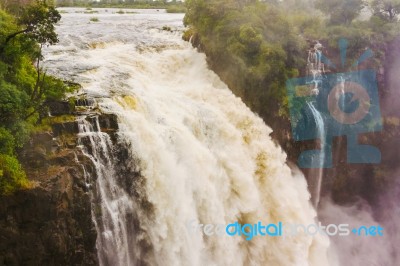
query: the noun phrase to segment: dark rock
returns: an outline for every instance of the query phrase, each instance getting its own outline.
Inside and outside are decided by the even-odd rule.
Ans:
[[[53,138],[53,134],[50,132],[41,132],[43,133],[39,133],[34,136],[34,141],[37,143],[45,143],[51,141]]]
[[[71,122],[57,123],[56,123],[52,125],[53,132],[55,137],[65,134],[75,134],[79,133],[79,129],[78,122],[74,121]]]
[[[94,99],[92,98],[86,98],[88,97],[81,99],[77,99],[75,102],[75,106],[76,106],[93,107],[95,104],[96,103]]]
[[[50,162],[52,167],[37,169],[45,172],[46,182],[42,182],[38,187],[28,190],[20,191],[13,195],[5,196],[0,196],[0,265],[98,265],[97,254],[95,246],[96,238],[96,232],[91,216],[91,202],[85,186],[85,179],[81,165],[70,160],[76,156],[71,151],[60,158],[55,158]],[[28,171],[29,177],[36,176]],[[53,168],[57,168],[55,172]]]
[[[70,106],[69,102],[65,101],[52,101],[46,103],[49,108],[50,114],[53,116],[57,116],[62,115],[71,114],[73,110],[71,110],[71,106]]]
[[[116,115],[112,114],[103,114],[99,116],[99,124],[102,132],[108,132],[117,131],[119,127],[118,126],[118,120]]]
[[[38,168],[46,166],[47,164],[46,157],[47,159],[46,149],[44,145],[35,145],[25,154],[24,159],[29,165],[30,167],[34,168]]]
[[[44,132],[35,134],[27,144],[20,151],[19,158],[30,180],[35,184],[33,188],[17,192],[12,195],[0,195],[0,266],[5,265],[98,265],[96,245],[97,234],[92,217],[92,212],[96,213],[101,210],[93,204],[98,199],[93,199],[91,195],[96,195],[96,169],[91,160],[83,154],[81,149],[77,148],[79,128],[78,122],[68,118],[68,122],[57,122],[52,124],[52,132]],[[109,133],[112,141],[116,139],[118,124],[117,116],[110,114],[100,114],[96,111],[91,110],[84,114],[95,130]],[[73,114],[68,102],[53,102],[47,103],[53,116]],[[79,142],[85,146],[88,153],[92,152],[88,137],[82,137]],[[95,102],[82,100],[75,103],[79,106],[93,106]],[[60,121],[66,117],[60,117],[52,121]],[[127,182],[127,186],[133,187],[133,182]]]
[[[77,136],[69,133],[76,132],[75,123],[63,123],[55,126],[57,133],[61,134],[55,142],[53,133],[40,133],[32,137],[30,142],[24,148],[20,155],[20,160],[24,167],[30,180],[36,183],[35,188],[19,191],[12,195],[0,195],[0,265],[98,265],[96,246],[97,233],[92,219],[91,200],[89,187],[96,187],[85,185],[95,181],[85,180],[89,177],[84,174],[84,167],[88,173],[94,173],[94,167],[89,159],[82,154],[81,150],[72,146],[76,141]],[[68,132],[68,136],[62,135]],[[58,149],[49,148],[54,146]],[[67,145],[71,145],[69,150]]]

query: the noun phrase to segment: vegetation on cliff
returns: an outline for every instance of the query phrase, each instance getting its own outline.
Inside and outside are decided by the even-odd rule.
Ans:
[[[184,39],[191,40],[193,44],[206,54],[210,67],[214,70],[236,95],[240,96],[245,103],[262,117],[266,123],[274,129],[274,136],[288,153],[289,159],[296,161],[300,152],[310,143],[301,144],[292,140],[288,110],[289,100],[286,91],[286,79],[306,75],[307,53],[318,40],[324,45],[324,53],[336,66],[341,66],[337,44],[339,39],[346,38],[349,45],[347,52],[348,61],[353,62],[368,48],[374,51],[374,57],[359,67],[379,70],[378,77],[380,94],[387,93],[388,89],[385,79],[386,72],[390,66],[390,45],[400,34],[399,18],[400,2],[396,0],[375,1],[345,0],[256,1],[252,0],[245,1],[227,0],[220,1],[210,0],[186,0],[187,11],[184,22],[188,29],[184,35]],[[388,181],[391,175],[387,172],[377,175],[373,173],[386,171],[388,164],[384,163],[377,166],[361,166],[359,171],[353,174],[365,177],[375,190],[382,189],[383,185],[374,186]],[[354,189],[357,185],[350,184],[351,179],[339,180],[338,175],[348,176],[349,170],[347,166],[328,173],[330,181],[334,180],[333,189],[347,191],[342,200],[361,192]],[[378,139],[387,143],[393,143],[394,137],[387,130],[380,135],[368,135],[368,143],[376,143]],[[358,69],[354,67],[326,70],[345,72]]]
[[[34,127],[47,113],[47,103],[62,99],[66,93],[74,89],[57,78],[47,75],[41,64],[43,46],[54,44],[58,41],[55,31],[55,25],[61,17],[57,10],[52,6],[47,5],[45,1],[39,0],[38,1],[19,10],[9,9],[15,13],[10,15],[6,10],[0,9],[0,193],[10,193],[17,189],[29,185],[24,172],[20,166],[17,157],[17,151],[27,142]]]
[[[365,5],[364,1],[356,0],[347,1],[339,0],[318,0],[315,5],[319,10],[312,8],[309,1],[244,1],[226,0],[222,1],[202,0],[187,0],[186,4],[188,9],[184,22],[189,28],[185,35],[188,40],[192,35],[195,43],[207,54],[211,67],[215,70],[237,95],[241,97],[250,107],[269,122],[280,124],[282,119],[287,119],[287,106],[288,102],[285,91],[285,83],[288,78],[300,76],[304,72],[306,64],[306,54],[312,40],[323,40],[332,47],[336,47],[339,38],[348,38],[350,46],[348,54],[356,59],[365,47],[382,44],[392,39],[399,31],[397,20],[380,9],[374,8],[374,13],[369,20],[362,21],[357,19]],[[378,57],[377,66],[381,64]]]
[[[185,18],[185,24],[191,27],[196,33],[201,47],[209,57],[210,63],[228,84],[233,91],[239,96],[255,111],[264,117],[269,117],[283,110],[285,93],[284,84],[287,79],[299,75],[298,69],[305,63],[303,53],[306,46],[305,41],[298,36],[291,25],[284,12],[276,6],[258,2],[240,4],[236,1],[192,1],[186,1],[188,9]]]

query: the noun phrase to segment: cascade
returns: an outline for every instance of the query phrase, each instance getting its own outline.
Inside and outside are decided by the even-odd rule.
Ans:
[[[304,177],[293,172],[286,164],[286,155],[274,142],[270,136],[272,130],[238,98],[228,88],[207,66],[206,57],[181,40],[179,31],[167,32],[160,30],[165,23],[182,30],[182,15],[152,13],[148,11],[130,16],[119,16],[100,11],[98,15],[99,23],[88,24],[84,14],[70,12],[64,16],[59,28],[60,44],[46,50],[47,65],[58,75],[66,78],[72,76],[81,84],[85,93],[96,101],[96,107],[102,112],[117,116],[119,129],[113,137],[101,131],[97,117],[83,117],[79,120],[80,146],[94,165],[92,195],[93,218],[98,233],[97,246],[100,264],[113,266],[152,265],[328,265],[327,253],[328,239],[322,236],[309,236],[302,234],[287,238],[279,237],[256,237],[248,242],[244,237],[212,236],[189,232],[187,222],[225,224],[239,221],[243,223],[279,223],[315,224],[316,213],[309,202],[310,197]]]

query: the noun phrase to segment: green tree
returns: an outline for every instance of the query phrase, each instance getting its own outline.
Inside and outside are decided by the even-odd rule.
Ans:
[[[371,4],[371,9],[373,10],[373,14],[385,20],[390,21],[397,21],[398,17],[398,15],[400,12],[400,0],[373,0]]]
[[[41,115],[46,114],[47,102],[54,100],[59,100],[65,97],[65,94],[74,89],[60,79],[47,75],[40,65],[42,58],[42,46],[51,45],[58,41],[57,35],[55,31],[55,24],[60,20],[60,16],[54,7],[50,6],[44,1],[40,0],[19,10],[18,17],[12,16],[0,9],[0,194],[9,193],[29,185],[26,176],[17,159],[17,152],[28,140],[33,127],[40,119]]]
[[[24,34],[30,39],[42,45],[46,45],[47,44],[51,45],[57,43],[58,41],[57,35],[55,31],[55,25],[61,18],[61,16],[54,6],[49,6],[45,0],[38,0],[36,3],[27,7],[22,9],[22,15],[18,18],[17,22],[22,29],[14,32],[6,36],[5,41],[1,45],[0,50],[0,54],[4,52],[5,47],[9,44],[9,42],[19,35]]]
[[[280,121],[275,117],[283,113],[285,106],[285,83],[288,78],[299,74],[296,68],[301,66],[303,59],[302,51],[305,47],[305,43],[295,31],[287,15],[290,11],[284,10],[277,0],[276,3],[252,1],[232,1],[189,0],[185,2],[188,10],[185,17],[185,24],[191,27],[190,33],[195,34],[193,40],[200,44],[200,48],[207,54],[211,67],[215,70],[234,92],[238,96],[242,98],[246,104],[268,121]]]
[[[315,4],[317,8],[329,16],[331,24],[344,24],[349,25],[354,19],[358,17],[361,11],[367,4],[362,0],[317,0]]]
[[[5,40],[0,50],[0,54],[4,53],[6,48],[12,50],[16,48],[14,44],[10,47],[10,42],[21,35],[21,38],[17,41],[20,45],[29,47],[30,59],[19,57],[19,60],[26,61],[21,64],[24,69],[15,73],[14,76],[18,81],[15,82],[27,89],[23,90],[29,95],[30,111],[23,117],[26,119],[39,112],[45,107],[45,101],[57,99],[67,91],[67,86],[58,80],[47,76],[40,64],[42,59],[42,47],[45,45],[52,45],[58,42],[58,37],[55,31],[55,25],[61,18],[61,16],[54,6],[49,6],[45,0],[38,0],[33,4],[22,9],[21,14],[17,19],[17,23],[20,29],[6,35]],[[30,61],[36,61],[35,69],[30,68]],[[27,76],[25,72],[30,72]]]
[[[13,156],[2,154],[0,154],[0,194],[9,194],[13,192],[17,189],[25,188],[29,187],[29,183],[26,177],[26,175],[21,166],[17,158]]]

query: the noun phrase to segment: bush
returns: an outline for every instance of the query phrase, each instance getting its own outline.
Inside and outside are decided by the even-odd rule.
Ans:
[[[12,192],[20,188],[28,187],[28,182],[16,156],[18,151],[28,140],[36,124],[47,115],[48,102],[64,99],[67,92],[71,92],[77,87],[73,84],[69,84],[57,78],[47,75],[41,68],[42,55],[41,46],[55,44],[58,40],[54,25],[62,18],[53,6],[48,6],[44,0],[39,0],[34,3],[20,9],[18,17],[13,17],[0,9],[0,194]]]
[[[366,47],[382,47],[400,33],[400,27],[398,23],[385,21],[373,16],[370,21],[359,21],[355,19],[360,12],[364,1],[356,0],[347,1],[341,0],[318,0],[319,7],[330,16],[321,16],[318,10],[310,13],[311,7],[301,7],[300,3],[305,1],[299,1],[297,6],[291,1],[243,1],[239,2],[232,0],[219,1],[203,0],[185,0],[187,11],[185,15],[184,22],[188,29],[184,34],[183,38],[187,40],[192,37],[193,43],[205,52],[210,66],[221,78],[237,96],[241,97],[244,102],[255,112],[259,114],[271,127],[282,129],[282,125],[286,125],[285,129],[289,130],[288,103],[288,98],[286,94],[286,80],[301,75],[305,75],[307,52],[312,41],[318,39],[329,47],[336,47],[338,39],[345,38],[349,39],[348,55],[359,56]],[[373,67],[379,68],[382,60],[376,55],[377,64]]]
[[[185,13],[186,11],[186,7],[181,5],[171,5],[173,6],[169,6],[166,8],[166,12],[169,13]]]
[[[13,136],[8,130],[3,127],[0,127],[0,153],[2,154],[6,154],[11,155],[14,153],[15,141]]]
[[[0,194],[10,194],[19,189],[29,188],[29,182],[24,171],[23,170],[17,158],[9,155],[0,154]]]

